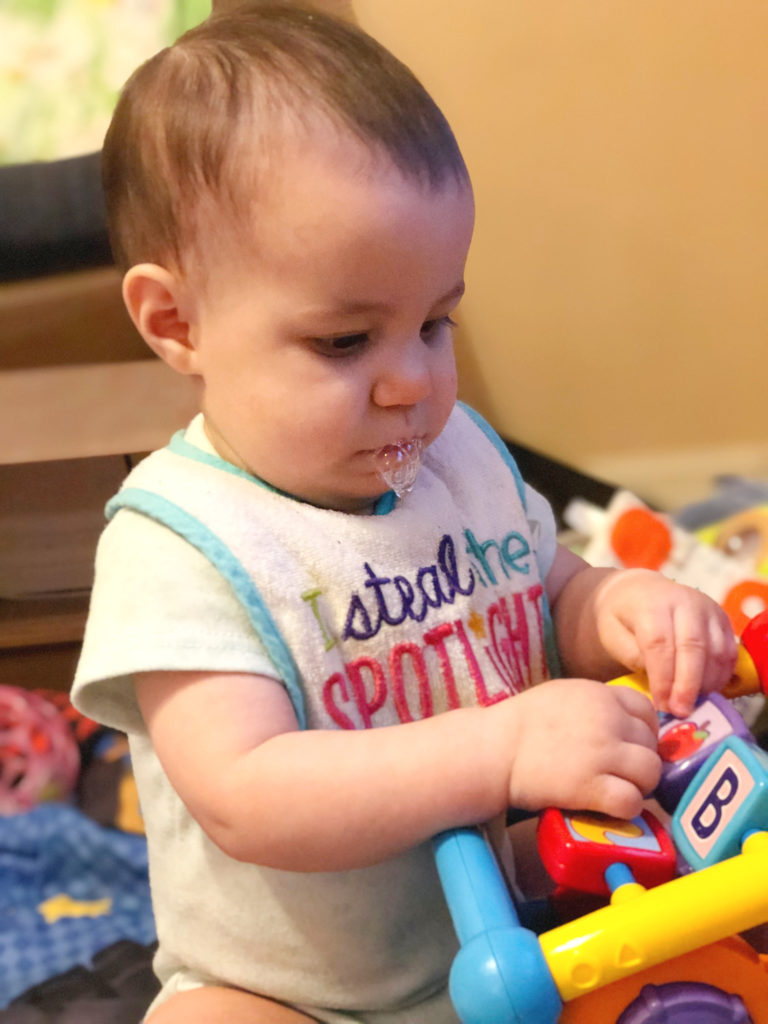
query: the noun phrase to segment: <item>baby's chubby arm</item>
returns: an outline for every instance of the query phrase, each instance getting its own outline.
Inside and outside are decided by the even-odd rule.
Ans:
[[[457,709],[420,722],[362,731],[300,730],[285,689],[273,679],[249,675],[182,672],[142,674],[136,681],[138,700],[156,750],[174,788],[215,843],[236,859],[297,871],[343,870],[371,864],[394,855],[446,829],[486,821],[510,806],[536,811],[551,805],[633,818],[658,780],[661,765],[656,750],[656,715],[647,699],[633,691],[596,682],[635,668],[646,668],[657,704],[684,714],[700,690],[716,689],[731,676],[736,646],[726,618],[714,602],[655,573],[595,569],[562,548],[546,581],[566,672],[579,677],[550,681],[491,707]]]
[[[560,654],[566,674],[583,675],[602,680],[642,668],[647,673],[655,707],[682,717],[690,713],[699,694],[722,688],[732,675],[738,647],[726,613],[711,599],[695,589],[675,583],[657,572],[639,569],[622,571],[594,568],[569,551],[560,548],[546,585],[553,613]]]
[[[233,858],[288,870],[321,871],[362,867],[395,855],[448,828],[484,822],[512,805],[535,811],[552,804],[571,809],[589,809],[623,817],[639,814],[643,794],[653,789],[659,775],[655,716],[648,700],[636,692],[583,679],[554,680],[490,707],[457,709],[423,721],[363,731],[300,730],[284,687],[269,678],[250,675],[152,672],[136,677],[138,700],[158,756],[174,788],[211,839]]]

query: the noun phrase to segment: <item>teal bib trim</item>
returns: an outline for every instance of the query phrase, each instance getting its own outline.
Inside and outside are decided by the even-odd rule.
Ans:
[[[544,646],[549,670],[551,678],[558,678],[563,674],[556,639],[553,621],[549,604],[546,593],[546,588],[544,588],[541,599],[542,603],[542,611]]]
[[[490,424],[473,409],[461,401],[456,403],[479,428],[493,445],[513,475],[520,499],[526,510],[526,502],[525,485],[519,470],[511,454],[502,440]]]
[[[397,497],[394,491],[390,490],[380,496],[376,501],[374,505],[374,515],[386,515],[393,511],[397,503]]]
[[[185,437],[185,432],[181,430],[174,434],[167,448],[176,454],[186,457],[251,481],[267,490],[293,500],[300,501],[287,492],[281,491],[255,475],[228,462],[217,455],[205,451],[189,443]],[[387,491],[377,499],[374,505],[374,515],[388,515],[395,507],[397,499],[394,491]]]
[[[282,493],[260,478],[249,472],[236,466],[217,455],[203,450],[189,443],[186,439],[184,430],[180,430],[174,434],[166,448],[174,453],[222,470],[231,474],[248,480],[274,493]]]
[[[106,506],[106,515],[109,520],[122,508],[133,509],[168,527],[195,547],[207,558],[229,583],[246,612],[268,655],[285,686],[294,708],[300,728],[307,728],[304,696],[297,667],[291,652],[253,581],[230,549],[206,526],[179,506],[158,495],[144,489],[127,487],[120,491]]]

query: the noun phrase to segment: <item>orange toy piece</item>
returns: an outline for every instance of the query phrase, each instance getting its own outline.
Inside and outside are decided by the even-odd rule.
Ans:
[[[768,582],[763,579],[747,579],[737,583],[728,590],[723,596],[720,603],[730,620],[735,633],[739,635],[749,623],[753,613],[752,609],[756,604],[764,608],[768,607]]]
[[[625,510],[617,519],[612,528],[610,539],[611,547],[626,568],[646,568],[656,570],[660,569],[670,556],[673,544],[670,530],[662,520],[648,509],[640,507]]]
[[[740,996],[751,1017],[753,1024],[768,1024],[768,1001],[765,996],[768,983],[768,957],[759,954],[745,941],[738,937],[731,937],[657,965],[634,975],[623,978],[605,987],[566,1004],[561,1014],[559,1024],[613,1024],[638,996],[645,985],[660,985],[682,981],[724,985],[728,992]]]

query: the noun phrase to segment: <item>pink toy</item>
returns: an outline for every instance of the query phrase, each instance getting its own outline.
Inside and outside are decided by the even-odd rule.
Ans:
[[[80,769],[79,749],[67,723],[53,704],[33,692],[10,686],[0,686],[0,814],[13,814],[28,810],[40,802],[65,798],[73,791]]]

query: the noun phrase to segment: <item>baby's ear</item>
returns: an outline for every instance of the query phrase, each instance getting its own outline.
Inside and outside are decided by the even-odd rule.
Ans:
[[[133,322],[150,348],[171,367],[178,372],[185,374],[198,374],[197,355],[186,310],[187,300],[183,284],[175,274],[155,264],[144,263],[131,267],[123,279],[123,299]]]

